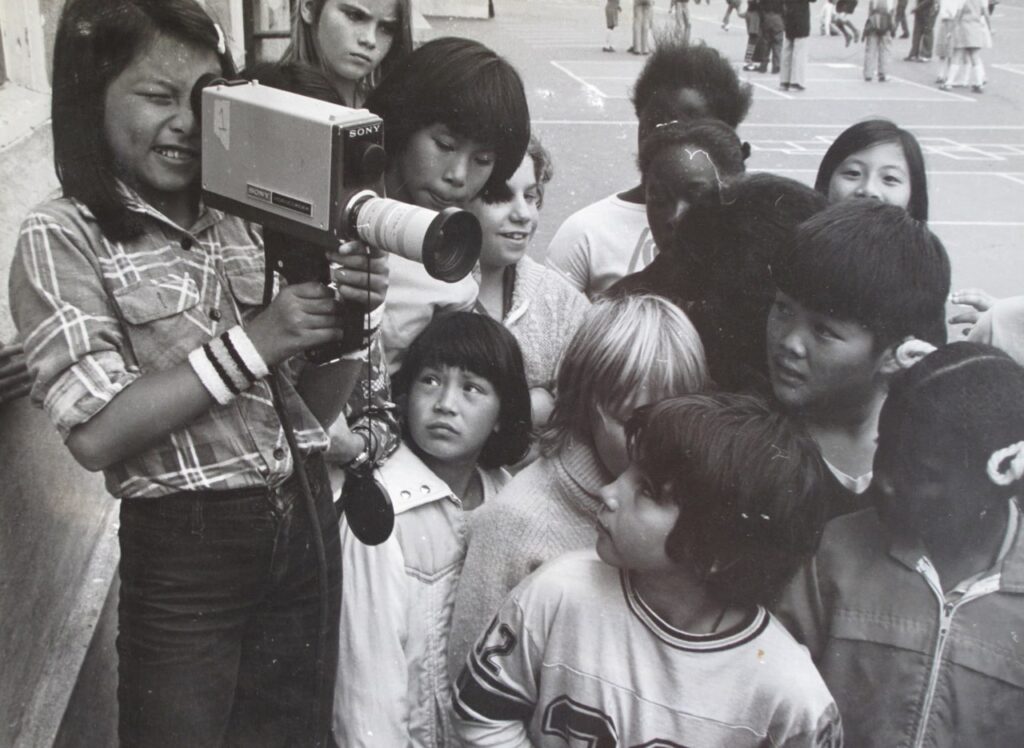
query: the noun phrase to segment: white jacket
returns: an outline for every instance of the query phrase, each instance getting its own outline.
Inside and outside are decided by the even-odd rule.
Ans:
[[[404,443],[375,475],[390,496],[396,514],[394,531],[388,540],[377,546],[364,546],[352,534],[344,520],[341,524],[342,568],[342,598],[338,671],[334,702],[333,728],[338,745],[348,748],[363,746],[398,748],[405,746],[427,747],[457,745],[449,720],[450,686],[446,665],[448,634],[455,590],[466,552],[468,523],[460,501],[447,486]],[[505,470],[479,470],[486,502],[510,477]]]

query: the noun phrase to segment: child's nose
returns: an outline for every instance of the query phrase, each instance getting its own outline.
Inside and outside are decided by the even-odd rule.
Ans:
[[[780,344],[783,350],[796,357],[802,357],[805,353],[805,348],[802,335],[798,327],[793,327],[786,331],[780,338]]]
[[[455,389],[451,386],[444,386],[438,394],[434,404],[434,410],[438,412],[450,413],[454,412],[455,406]]]
[[[194,135],[198,133],[198,125],[194,111],[189,101],[186,101],[178,107],[178,110],[172,122],[172,128],[177,131],[189,136]]]
[[[874,176],[865,176],[855,194],[860,197],[865,197],[877,199],[881,199],[881,195],[879,181]]]
[[[376,47],[376,35],[377,30],[376,25],[366,24],[360,29],[358,40],[361,46],[362,46],[372,49]]]
[[[468,157],[460,154],[455,154],[449,161],[444,177],[445,181],[455,187],[462,188],[465,184],[468,166]]]

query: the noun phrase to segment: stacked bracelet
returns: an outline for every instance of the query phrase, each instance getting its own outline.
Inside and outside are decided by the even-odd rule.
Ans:
[[[205,387],[219,404],[226,405],[236,396],[269,374],[269,368],[241,326],[236,326],[189,354],[189,363]]]

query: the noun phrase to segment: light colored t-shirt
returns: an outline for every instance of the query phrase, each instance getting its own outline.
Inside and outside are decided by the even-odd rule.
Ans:
[[[572,745],[687,746],[691,748],[785,746],[840,746],[842,733],[837,707],[807,652],[767,611],[758,607],[737,627],[710,635],[695,635],[673,628],[644,603],[623,571],[604,564],[590,550],[568,554],[547,564],[517,587],[472,651],[455,688],[454,707],[458,732],[468,746],[534,745],[538,748]]]
[[[582,291],[592,300],[623,277],[646,267],[653,259],[657,252],[648,224],[645,205],[628,202],[615,195],[611,195],[574,213],[560,227],[548,247],[547,264],[560,272],[573,286]]]

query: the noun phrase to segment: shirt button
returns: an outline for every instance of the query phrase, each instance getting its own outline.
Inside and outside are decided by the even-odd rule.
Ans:
[[[180,244],[181,248],[186,251],[191,250],[194,244],[193,240],[190,236],[186,236],[181,239]]]
[[[274,459],[278,461],[282,461],[285,457],[285,451],[281,448],[276,448],[273,452]]]
[[[411,497],[411,493],[407,490],[402,490],[400,493],[401,498],[405,499],[409,499]]]
[[[430,489],[428,485],[421,485],[420,488],[421,493],[426,494],[430,493]]]
[[[222,318],[222,314],[219,309],[215,308],[211,308],[209,312],[209,316],[213,321],[218,321]]]

